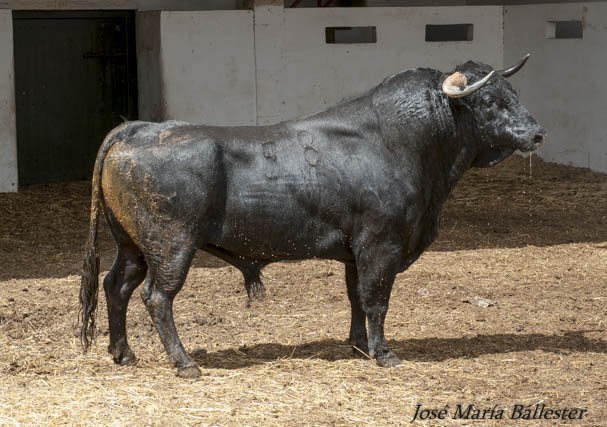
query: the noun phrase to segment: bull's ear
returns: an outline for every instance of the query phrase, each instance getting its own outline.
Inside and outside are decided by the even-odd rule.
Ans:
[[[471,110],[471,108],[468,103],[469,98],[462,97],[458,98],[454,98],[450,97],[449,99],[448,97],[450,107],[455,111],[460,112],[466,111],[467,110]]]

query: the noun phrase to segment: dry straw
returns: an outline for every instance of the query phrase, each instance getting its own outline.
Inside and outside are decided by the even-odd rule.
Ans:
[[[97,342],[85,356],[81,352],[75,327],[78,309],[79,267],[88,224],[88,187],[85,182],[25,188],[20,194],[0,194],[0,425],[408,425],[417,404],[454,411],[457,403],[511,409],[515,403],[530,405],[540,401],[552,408],[580,406],[589,410],[587,425],[601,425],[607,417],[607,208],[607,179],[604,175],[534,160],[533,178],[529,178],[527,160],[514,158],[493,169],[471,171],[453,193],[443,212],[441,237],[407,273],[398,275],[385,328],[390,344],[405,364],[401,369],[381,369],[364,357],[355,356],[345,341],[349,326],[349,312],[341,264],[325,261],[274,264],[265,269],[264,279],[268,292],[266,299],[247,309],[242,277],[236,270],[208,257],[199,256],[175,307],[177,327],[186,346],[204,372],[199,381],[180,380],[168,362],[141,300],[135,295],[129,309],[129,340],[140,361],[136,367],[125,368],[114,365],[106,351],[108,340],[104,296],[100,294]],[[106,272],[112,261],[113,245],[105,227],[101,225],[101,270]],[[474,303],[480,298],[493,302],[486,309]],[[461,420],[448,419],[440,425],[461,425]]]

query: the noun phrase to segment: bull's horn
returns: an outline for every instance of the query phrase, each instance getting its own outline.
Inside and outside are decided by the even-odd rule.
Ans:
[[[520,70],[525,64],[530,56],[528,52],[518,63],[511,67],[503,70],[498,71],[503,77],[507,78],[511,76]]]
[[[442,91],[448,96],[452,98],[460,98],[471,94],[483,87],[495,73],[493,69],[486,77],[471,85],[467,85],[467,79],[462,73],[456,72],[447,77],[442,84]]]

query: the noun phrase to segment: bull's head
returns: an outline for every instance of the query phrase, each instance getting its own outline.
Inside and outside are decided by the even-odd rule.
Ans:
[[[444,93],[448,96],[453,107],[459,110],[464,110],[464,115],[473,122],[472,129],[480,145],[471,166],[478,167],[492,166],[510,155],[517,149],[524,152],[533,152],[545,141],[546,132],[520,103],[516,92],[506,79],[521,69],[529,57],[528,53],[519,63],[509,68],[498,71],[492,70],[489,66],[477,62],[469,61],[457,68],[456,72],[448,76],[443,82],[442,88]],[[476,82],[468,85],[468,80]]]

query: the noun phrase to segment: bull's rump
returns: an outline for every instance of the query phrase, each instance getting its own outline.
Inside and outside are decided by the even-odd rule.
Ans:
[[[360,227],[365,213],[377,215],[382,206],[369,206],[369,200],[377,202],[379,189],[363,181],[382,172],[378,149],[364,149],[355,141],[330,141],[315,129],[298,130],[296,126],[279,125],[270,127],[222,128],[181,125],[169,127],[150,123],[146,128],[115,144],[105,160],[102,181],[105,205],[138,245],[145,247],[161,244],[164,240],[190,239],[201,248],[210,243],[234,254],[270,260],[318,257],[345,260],[351,259],[351,239]]]

